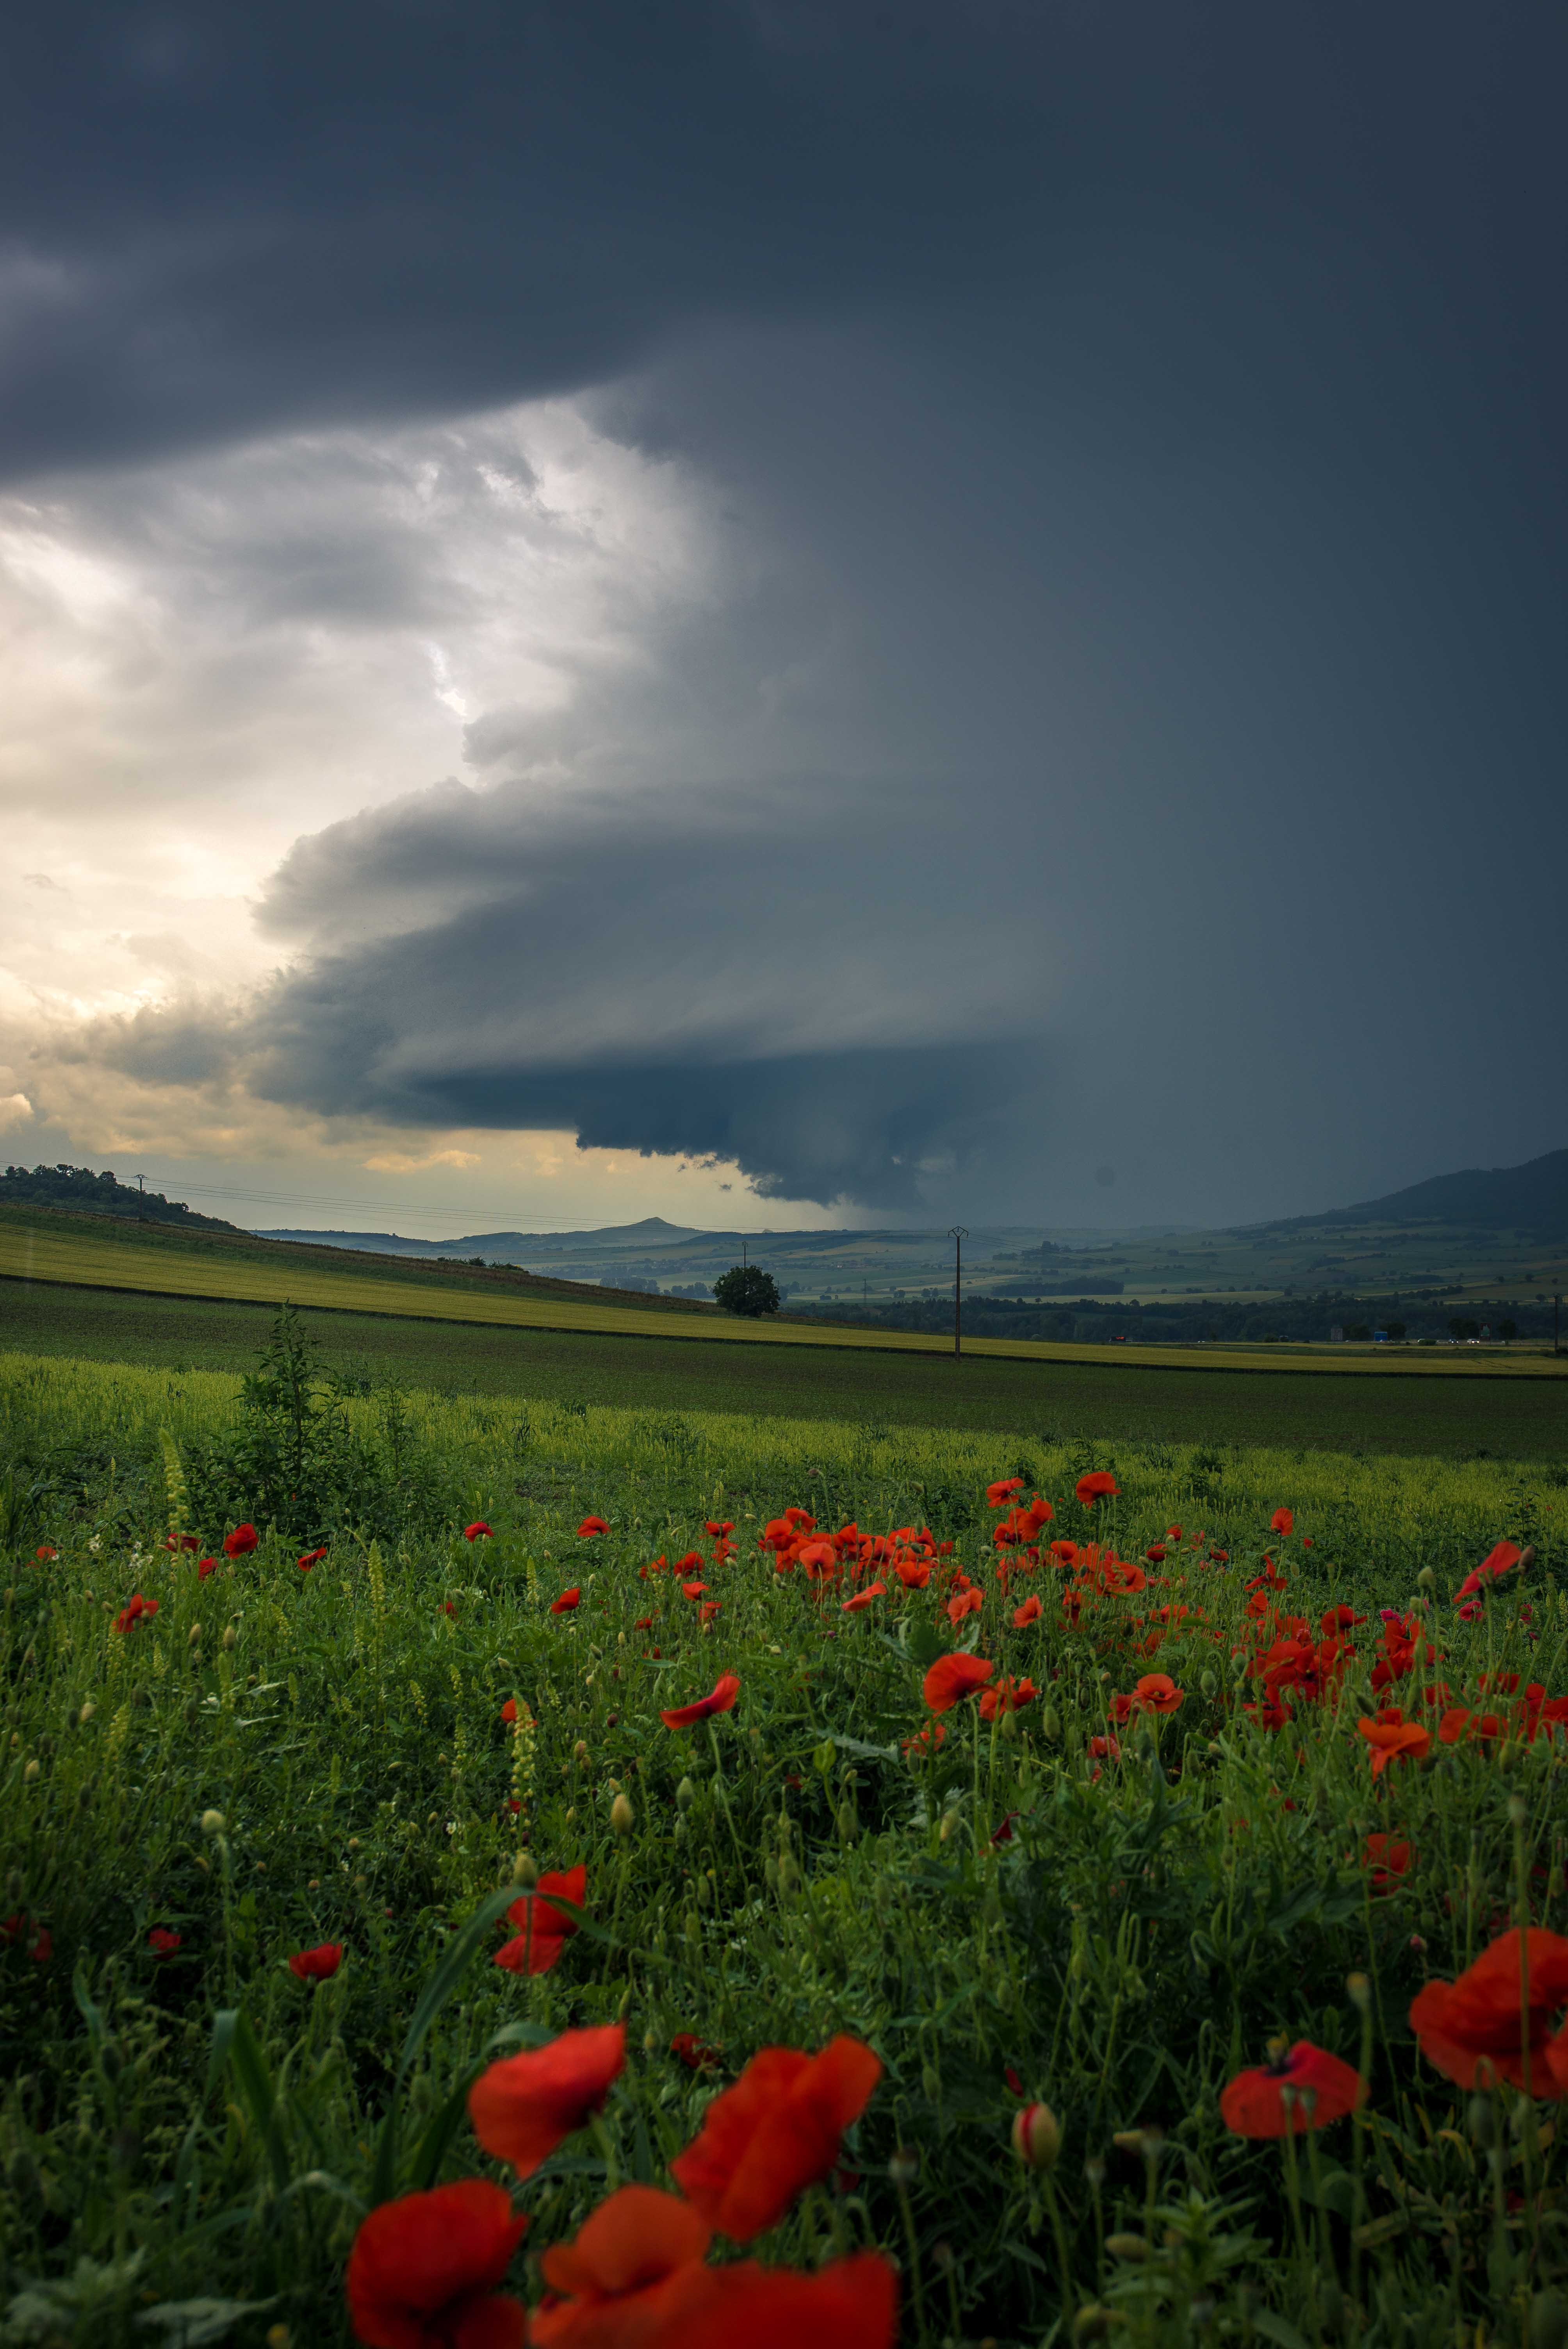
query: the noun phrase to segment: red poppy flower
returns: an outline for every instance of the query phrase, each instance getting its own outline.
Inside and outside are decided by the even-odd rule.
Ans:
[[[1049,1545],[1049,1554],[1060,1567],[1069,1568],[1077,1565],[1078,1555],[1078,1545],[1069,1540],[1057,1538]]]
[[[984,1604],[984,1594],[980,1589],[973,1588],[952,1596],[945,1603],[944,1610],[950,1621],[956,1624],[970,1614],[981,1611]]]
[[[688,1727],[702,1720],[730,1711],[736,1702],[741,1684],[738,1675],[727,1672],[721,1676],[709,1694],[684,1706],[661,1712],[661,1719],[666,1727],[674,1729]]]
[[[343,1954],[343,1945],[328,1942],[291,1955],[287,1961],[291,1971],[301,1981],[318,1981],[329,1979],[338,1971]]]
[[[1035,1700],[1039,1692],[1028,1678],[1015,1679],[1006,1675],[993,1686],[985,1688],[980,1696],[979,1709],[982,1719],[992,1720],[1001,1713],[1016,1711]]]
[[[327,1547],[324,1545],[299,1557],[296,1561],[298,1568],[303,1572],[309,1572],[316,1563],[327,1555]]]
[[[1397,1840],[1385,1832],[1368,1836],[1363,1847],[1363,1865],[1369,1869],[1371,1889],[1377,1895],[1390,1894],[1408,1870],[1411,1857],[1411,1847],[1408,1840]]]
[[[492,1529],[489,1524],[481,1520],[478,1520],[465,1527],[463,1531],[464,1538],[471,1543],[480,1537],[493,1537]]]
[[[1077,1498],[1081,1505],[1088,1506],[1100,1499],[1118,1495],[1119,1492],[1113,1475],[1107,1471],[1090,1472],[1078,1478],[1075,1489]]]
[[[944,1713],[989,1680],[995,1668],[992,1662],[969,1654],[953,1653],[939,1657],[927,1671],[923,1682],[923,1701],[934,1714]]]
[[[1134,1709],[1140,1712],[1167,1714],[1174,1712],[1183,1702],[1185,1692],[1177,1687],[1169,1675],[1159,1673],[1142,1675],[1136,1683],[1133,1697]]]
[[[370,2349],[522,2349],[527,2331],[524,2309],[515,2298],[497,2293],[529,2221],[526,2215],[514,2216],[509,2194],[497,2184],[472,2178],[380,2204],[360,2225],[347,2265],[345,2285],[355,2337]]]
[[[734,1521],[705,1521],[705,1529],[710,1536],[720,1537],[727,1536],[735,1530]]]
[[[208,1557],[199,1560],[197,1570],[199,1581],[206,1578],[217,1569],[219,1562],[215,1557]]]
[[[151,1930],[147,1938],[147,1946],[155,1957],[161,1961],[172,1956],[181,1948],[182,1938],[178,1931],[160,1927]]]
[[[842,2033],[814,2057],[786,2048],[766,2048],[751,2060],[736,2084],[709,2105],[700,2136],[670,2167],[690,2201],[714,2229],[743,2243],[779,2221],[803,2188],[826,2178],[838,2160],[842,2131],[860,2116],[882,2075],[882,2062],[868,2046]]]
[[[946,1733],[945,1724],[936,1721],[917,1734],[902,1742],[902,1752],[906,1759],[928,1757],[944,1740]]]
[[[1294,1514],[1289,1508],[1282,1506],[1274,1511],[1270,1520],[1270,1528],[1277,1535],[1287,1538],[1294,1533]]]
[[[1465,2088],[1482,2087],[1500,2079],[1523,2090],[1525,2044],[1530,2058],[1529,2092],[1537,2097],[1568,2095],[1568,2033],[1552,2040],[1552,2018],[1568,2004],[1568,1938],[1532,1927],[1522,1957],[1518,1929],[1505,1932],[1452,1982],[1428,1982],[1410,2004],[1409,2020],[1424,2055],[1439,2071]],[[1522,1974],[1528,1969],[1528,1999],[1522,1999]]]
[[[1241,2073],[1227,2085],[1221,2096],[1221,2114],[1232,2133],[1252,2138],[1279,2137],[1321,2128],[1354,2111],[1364,2101],[1365,2086],[1355,2067],[1304,2039],[1276,2062]],[[1288,2106],[1284,2092],[1291,2091]]]
[[[1429,1754],[1432,1733],[1423,1726],[1400,1721],[1388,1722],[1363,1718],[1357,1723],[1359,1733],[1367,1742],[1371,1753],[1373,1776],[1377,1777],[1394,1761],[1404,1758],[1420,1761]]]
[[[1108,1759],[1113,1762],[1120,1762],[1121,1753],[1119,1742],[1113,1734],[1109,1733],[1090,1738],[1087,1749],[1090,1759]]]
[[[142,1618],[150,1618],[160,1612],[160,1603],[155,1600],[148,1600],[139,1592],[133,1594],[128,1605],[115,1619],[114,1629],[117,1633],[128,1634]]]
[[[610,1528],[608,1522],[596,1515],[590,1515],[583,1519],[577,1529],[578,1538],[587,1538],[609,1534]]]
[[[258,1546],[260,1537],[253,1524],[247,1522],[237,1526],[225,1537],[223,1547],[226,1555],[232,1558],[253,1553]]]
[[[655,1620],[655,1616],[649,1615],[636,1619],[634,1628],[639,1630],[652,1628]]]
[[[500,1718],[502,1723],[510,1725],[515,1723],[519,1717],[519,1704],[515,1696],[507,1700],[500,1710]]]
[[[926,1588],[931,1581],[932,1567],[928,1560],[901,1554],[894,1559],[894,1567],[902,1585],[906,1588]]]
[[[560,2144],[602,2109],[611,2085],[624,2067],[624,2024],[566,2031],[546,2046],[491,2064],[469,2092],[469,2111],[477,2137],[487,2152],[511,2165],[521,2178],[532,2174]]]
[[[711,1624],[722,1609],[723,1602],[716,1599],[708,1599],[702,1602],[698,1609],[698,1620],[700,1625],[706,1627]]]
[[[1023,1489],[1026,1480],[1022,1477],[1016,1476],[991,1484],[986,1490],[986,1504],[993,1509],[1005,1508],[1010,1504],[1015,1495]]]
[[[449,1600],[442,1601],[439,1610],[445,1615],[455,1619],[456,1616],[456,1610],[454,1603]]]
[[[496,1954],[492,1962],[507,1971],[535,1975],[550,1970],[561,1956],[564,1941],[577,1931],[577,1918],[555,1905],[550,1895],[558,1895],[579,1909],[585,1906],[586,1866],[582,1864],[569,1871],[542,1875],[534,1890],[513,1902],[507,1912],[509,1921],[520,1930]]]
[[[549,1611],[553,1615],[573,1611],[578,1607],[581,1596],[580,1588],[574,1587],[561,1594],[552,1604]]]
[[[865,1611],[876,1599],[887,1596],[887,1587],[880,1578],[842,1603],[841,1611],[853,1612]]]
[[[1022,1629],[1039,1619],[1043,1612],[1042,1602],[1037,1593],[1032,1593],[1014,1613],[1012,1619],[1013,1628]]]
[[[707,1588],[707,1584],[699,1580],[682,1582],[681,1588],[684,1596],[693,1601],[706,1594]]]
[[[676,2033],[670,2042],[670,2052],[695,2072],[710,2069],[720,2061],[718,2051],[706,2044],[696,2034],[687,2032]]]

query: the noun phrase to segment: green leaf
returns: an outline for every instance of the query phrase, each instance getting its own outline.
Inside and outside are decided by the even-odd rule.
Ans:
[[[834,1733],[831,1737],[831,1744],[841,1751],[859,1759],[874,1760],[897,1760],[897,1745],[872,1744],[851,1736]]]
[[[406,2036],[395,2078],[399,2085],[407,2075],[440,2010],[451,1994],[488,1931],[522,1893],[515,1883],[490,1896],[447,1946],[422,1994]]]
[[[235,2013],[231,2044],[231,2058],[236,2079],[266,2151],[278,2191],[287,2189],[290,2175],[287,2151],[277,2119],[275,2092],[263,2054],[248,2020],[242,2011]]]
[[[933,1624],[923,1619],[912,1624],[907,1643],[908,1659],[919,1669],[924,1670],[950,1651],[949,1643],[942,1638]]]
[[[181,2302],[161,2302],[137,2314],[139,2325],[164,2328],[167,2349],[201,2349],[201,2345],[223,2339],[242,2318],[263,2313],[276,2305],[276,2295],[262,2301],[236,2301],[202,2297]]]
[[[219,2010],[214,2017],[205,2091],[206,2096],[210,2096],[222,2077],[227,2066],[235,2027],[240,2018],[238,2010]]]
[[[1250,2320],[1254,2330],[1264,2338],[1278,2344],[1280,2349],[1309,2349],[1309,2345],[1303,2334],[1285,2320],[1265,2310],[1253,2309]]]
[[[407,2184],[414,2191],[427,2191],[436,2180],[447,2152],[466,2115],[469,2091],[479,2072],[479,2066],[466,2067],[450,2095],[430,2117],[409,2162]]]

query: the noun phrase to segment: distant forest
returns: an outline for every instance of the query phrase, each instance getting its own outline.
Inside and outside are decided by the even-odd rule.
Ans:
[[[170,1201],[164,1195],[119,1183],[113,1172],[61,1164],[31,1168],[9,1164],[0,1177],[0,1204],[28,1205],[211,1230],[232,1231],[237,1227],[222,1220],[200,1214],[182,1203]]]
[[[1484,1326],[1493,1337],[1551,1338],[1554,1333],[1552,1309],[1520,1303],[1501,1307],[1449,1307],[1421,1297],[1324,1294],[1264,1302],[1189,1299],[1126,1306],[1082,1297],[1073,1305],[1039,1305],[965,1296],[962,1326],[967,1336],[1102,1343],[1123,1336],[1131,1343],[1253,1340],[1326,1340],[1336,1326],[1349,1339],[1368,1339],[1376,1329],[1411,1340],[1479,1337]],[[846,1300],[822,1306],[794,1304],[792,1316],[933,1333],[952,1330],[952,1294],[943,1299],[859,1306]]]

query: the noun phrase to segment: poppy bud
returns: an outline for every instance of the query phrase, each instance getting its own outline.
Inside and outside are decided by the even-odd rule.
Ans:
[[[512,1869],[512,1881],[521,1887],[531,1888],[537,1882],[539,1872],[537,1863],[528,1851],[519,1851],[514,1860]]]
[[[25,1784],[35,1784],[40,1776],[40,1763],[36,1759],[30,1759],[26,1764],[23,1775]]]
[[[237,1644],[237,1631],[235,1626],[231,1623],[222,1633],[222,1645],[225,1651],[232,1652]]]
[[[269,2328],[264,2337],[266,2349],[291,2349],[292,2333],[286,2324],[280,2323]]]
[[[1424,1590],[1429,1590],[1435,1587],[1436,1578],[1434,1570],[1429,1565],[1420,1569],[1416,1578],[1418,1586]]]
[[[589,1757],[589,1749],[585,1741],[579,1739],[573,1746],[573,1757],[579,1764],[585,1764]]]
[[[1098,2303],[1086,2303],[1078,2312],[1074,2321],[1073,2334],[1075,2342],[1082,2343],[1105,2339],[1111,2330],[1112,2313]]]
[[[224,1815],[215,1808],[209,1808],[202,1813],[200,1823],[201,1832],[210,1837],[220,1836],[224,1832],[226,1822]]]
[[[699,1905],[705,1908],[712,1904],[713,1888],[711,1876],[706,1873],[698,1877],[696,1887],[696,1896]]]
[[[1041,1738],[1047,1744],[1055,1744],[1060,1737],[1060,1723],[1059,1716],[1054,1705],[1047,1705],[1039,1718],[1038,1727]]]
[[[799,1883],[799,1871],[792,1856],[788,1850],[780,1854],[778,1865],[779,1888],[781,1893],[788,1894],[793,1891]]]
[[[1217,1675],[1211,1670],[1207,1670],[1201,1675],[1200,1687],[1205,1695],[1212,1697],[1217,1692],[1219,1684]]]
[[[1495,2111],[1492,2099],[1484,2094],[1475,2094],[1470,2097],[1467,2108],[1467,2127],[1472,2142],[1484,2150],[1494,2143],[1496,2130]]]
[[[77,1717],[79,1725],[85,1726],[94,1716],[97,1709],[91,1701],[88,1700],[82,1704]]]
[[[645,2033],[643,2043],[645,2054],[653,2054],[657,2051],[659,2041],[659,2033],[650,2025]]]
[[[1516,1794],[1510,1797],[1507,1806],[1508,1814],[1511,1823],[1517,1826],[1523,1826],[1528,1816],[1528,1804],[1522,1796]]]
[[[200,1621],[192,1622],[188,1637],[188,1644],[192,1647],[200,1646],[202,1636],[202,1629]]]
[[[1359,2011],[1365,2013],[1368,2010],[1371,2000],[1371,1987],[1368,1977],[1364,1973],[1357,1971],[1347,1976],[1346,1985],[1347,1994]]]
[[[610,1822],[613,1831],[619,1837],[624,1837],[631,1834],[634,1826],[634,1811],[629,1799],[623,1792],[617,1794],[611,1808]]]
[[[1118,2233],[1106,2237],[1105,2250],[1118,2260],[1130,2263],[1141,2263],[1150,2257],[1150,2246],[1146,2237],[1130,2233]]]
[[[690,1775],[686,1775],[679,1783],[676,1791],[676,1800],[678,1806],[683,1812],[689,1810],[696,1795],[696,1788]]]
[[[1012,2127],[1012,2142],[1016,2155],[1026,2167],[1047,2171],[1055,2167],[1061,2147],[1061,2127],[1050,2106],[1037,2100],[1024,2106],[1016,2116]]]
[[[919,2171],[920,2158],[917,2148],[906,2146],[896,2148],[889,2159],[888,2173],[891,2180],[899,2188],[906,2188],[914,2182]]]

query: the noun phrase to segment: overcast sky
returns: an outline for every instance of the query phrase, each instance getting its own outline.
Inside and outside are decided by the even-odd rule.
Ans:
[[[1189,5],[1189,0],[347,0],[135,6],[57,4],[7,26],[0,119],[0,1157],[112,1164],[247,1222],[453,1231],[663,1216],[699,1223],[1226,1221],[1326,1207],[1460,1165],[1508,1164],[1568,1143],[1557,1087],[1563,1029],[1564,192],[1559,120],[1568,19],[1530,5]]]

